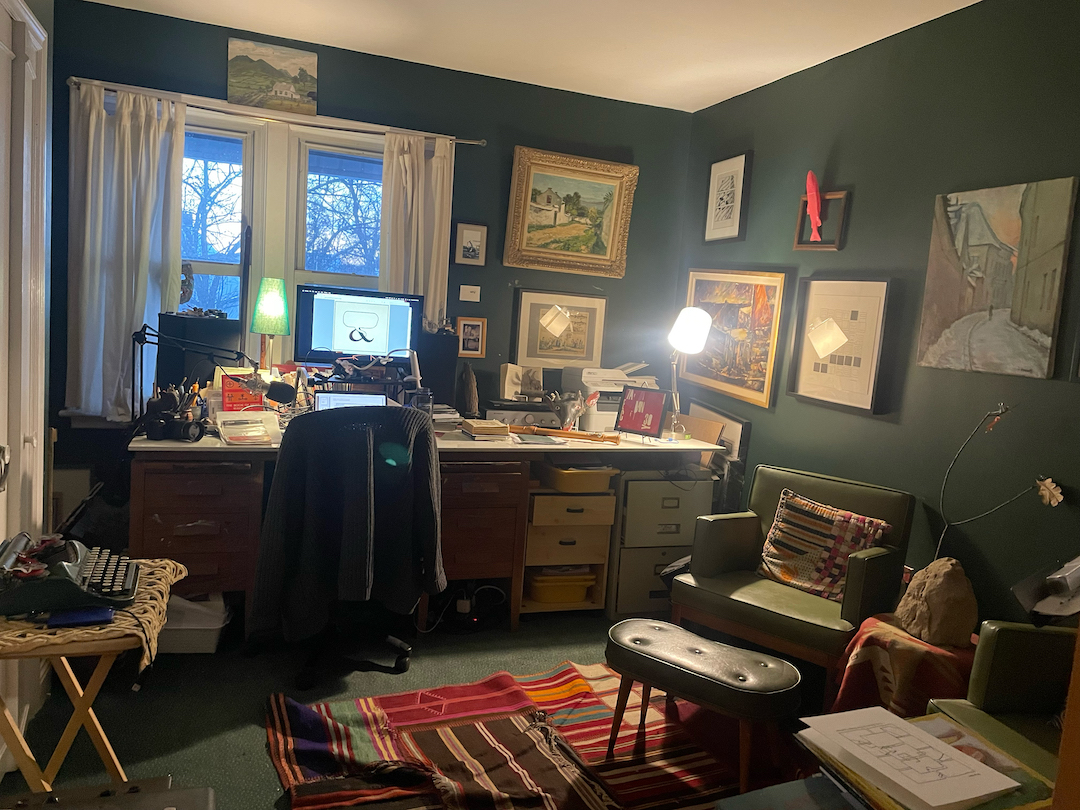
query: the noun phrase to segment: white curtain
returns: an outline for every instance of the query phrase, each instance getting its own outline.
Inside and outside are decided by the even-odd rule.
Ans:
[[[67,377],[65,414],[99,416],[114,421],[130,421],[132,335],[144,322],[156,327],[158,313],[178,308],[181,271],[181,192],[185,110],[184,104],[126,92],[116,92],[114,112],[107,111],[104,88],[84,84],[71,88],[68,283],[69,300]],[[145,364],[147,389],[153,377],[155,355],[148,351]]]
[[[435,329],[446,316],[454,153],[454,145],[451,139],[435,138],[433,148],[429,151],[424,137],[387,132],[384,149],[380,247],[380,289],[384,291],[420,294],[425,297],[424,315],[426,328]]]

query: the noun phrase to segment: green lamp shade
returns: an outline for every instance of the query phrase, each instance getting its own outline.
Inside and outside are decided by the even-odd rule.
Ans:
[[[268,335],[290,335],[285,283],[283,279],[264,277],[261,281],[252,319],[250,332]]]

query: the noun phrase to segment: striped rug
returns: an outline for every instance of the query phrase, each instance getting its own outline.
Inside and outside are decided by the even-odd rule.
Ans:
[[[696,743],[688,728],[703,718],[682,702],[668,710],[663,693],[653,692],[643,728],[638,726],[641,694],[636,688],[630,699],[612,760],[605,757],[619,678],[604,665],[581,666],[566,661],[551,671],[527,676],[497,673],[479,682],[404,693],[303,706],[279,694],[271,697],[267,723],[270,756],[294,807],[308,810],[361,805],[387,810],[411,810],[544,807],[553,810],[618,806],[630,810],[706,810],[735,789],[736,774],[724,756],[715,756]],[[705,724],[714,738],[716,718],[709,714]]]

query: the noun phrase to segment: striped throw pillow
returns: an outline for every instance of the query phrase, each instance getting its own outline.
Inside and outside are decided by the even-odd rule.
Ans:
[[[758,573],[790,586],[837,602],[842,601],[849,554],[877,545],[892,527],[881,519],[870,518],[816,502],[785,488],[781,496],[773,524],[764,545]]]

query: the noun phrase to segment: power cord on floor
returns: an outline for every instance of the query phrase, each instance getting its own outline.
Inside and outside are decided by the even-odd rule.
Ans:
[[[414,619],[414,627],[417,632],[421,634],[427,634],[433,632],[441,623],[451,605],[457,601],[451,597],[443,608],[434,624],[430,627],[426,629],[421,629]],[[467,593],[463,588],[460,592],[463,598],[467,598]]]

